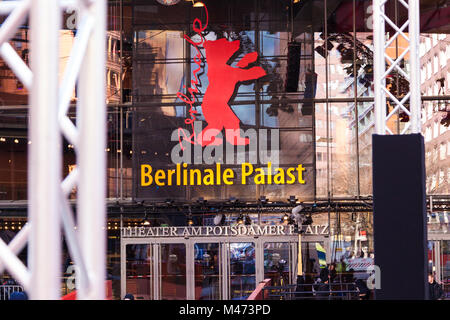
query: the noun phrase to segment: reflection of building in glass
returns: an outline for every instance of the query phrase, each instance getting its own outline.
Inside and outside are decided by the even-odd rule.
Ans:
[[[107,48],[106,71],[106,95],[107,103],[119,103],[120,101],[121,80],[120,78],[121,72],[119,50],[120,42],[120,32],[116,31],[107,31]]]
[[[288,242],[276,236],[268,242],[253,238],[237,241],[235,237],[225,237],[225,242],[209,239],[182,245],[173,241],[153,243],[129,243],[121,255],[120,227],[142,227],[147,220],[152,227],[186,226],[191,209],[195,225],[215,228],[214,217],[220,212],[225,218],[222,226],[235,225],[239,216],[250,217],[253,225],[276,227],[284,223],[283,216],[292,210],[291,196],[310,205],[313,223],[302,227],[302,270],[313,279],[327,263],[346,257],[351,268],[356,267],[363,273],[373,250],[372,203],[372,135],[373,131],[372,10],[371,1],[343,0],[316,1],[264,0],[228,1],[203,0],[211,14],[205,37],[209,40],[224,38],[241,41],[242,49],[230,63],[234,68],[246,53],[258,51],[258,63],[268,72],[268,78],[241,84],[230,105],[240,120],[242,129],[280,129],[280,162],[287,167],[302,163],[317,176],[307,176],[306,190],[300,185],[233,185],[181,187],[175,191],[153,186],[148,193],[136,194],[139,183],[139,163],[151,163],[156,168],[171,169],[171,149],[177,142],[170,142],[171,131],[183,126],[188,114],[188,106],[175,95],[184,91],[194,76],[196,49],[182,37],[188,34],[194,42],[199,40],[192,28],[193,19],[198,17],[203,21],[204,8],[193,8],[191,1],[179,1],[176,5],[164,6],[157,1],[111,0],[108,4],[106,95],[108,106],[108,140],[105,152],[108,165],[108,278],[113,280],[114,298],[121,299],[121,288],[144,299],[183,298],[202,299],[244,297],[267,275],[277,283],[295,283],[298,236]],[[440,96],[449,95],[449,73],[450,41],[448,27],[449,7],[437,8],[435,1],[421,1],[422,40],[421,53],[423,103],[424,107],[423,127],[426,144],[428,195],[433,194],[433,213],[429,209],[430,261],[440,280],[448,282],[448,240],[449,224],[448,219],[449,143],[448,128],[440,124],[443,108],[448,100],[439,100]],[[0,59],[0,234],[6,242],[26,223],[27,203],[27,139],[28,92]],[[76,34],[76,16],[70,10],[63,19],[59,67],[62,78]],[[293,39],[301,45],[298,90],[286,91],[289,42]],[[27,64],[29,31],[26,26],[9,41]],[[64,175],[74,168],[74,148],[64,141]],[[395,133],[406,124],[395,114],[389,126]],[[201,78],[203,94],[208,86],[207,63]],[[395,43],[388,49],[392,57],[401,54],[402,45],[399,41],[398,51]],[[204,122],[200,103],[195,106],[199,112],[198,119]],[[75,104],[77,91],[73,89],[71,102]],[[124,271],[119,261],[122,257],[126,259]],[[68,290],[63,279],[63,294]],[[388,14],[394,15],[394,5]],[[21,258],[26,259],[26,250]]]
[[[316,127],[316,162],[318,195],[327,196],[327,189],[331,196],[348,195],[358,195],[357,184],[356,139],[355,118],[358,114],[359,124],[359,138],[371,137],[370,129],[373,125],[373,102],[358,102],[358,113],[355,110],[355,97],[368,97],[373,96],[370,79],[372,62],[367,55],[370,50],[371,40],[366,40],[357,48],[364,47],[365,51],[353,51],[353,38],[345,34],[333,34],[329,36],[327,43],[327,53],[322,49],[325,41],[321,39],[322,34],[316,33],[315,38],[316,47],[315,62],[315,70],[318,75],[318,92],[316,98],[328,98],[330,102],[326,103],[316,103],[315,123]],[[356,68],[357,76],[355,81],[353,66],[353,54],[361,57],[359,64]],[[366,151],[362,146],[371,147],[371,140],[360,145],[360,155]],[[328,60],[327,68],[325,70],[325,54]],[[338,99],[346,99],[348,102],[337,102]],[[363,194],[371,193],[362,191]]]
[[[0,61],[0,106],[17,105],[26,105],[28,102],[28,92],[21,82],[16,77],[4,60],[2,58]],[[24,29],[20,29],[16,34],[9,42],[15,49],[19,56],[23,59],[25,63],[29,64],[29,53],[28,30]]]
[[[434,101],[422,101],[423,108],[422,113],[422,130],[425,140],[425,155],[427,174],[426,188],[428,194],[448,194],[450,189],[449,183],[450,179],[450,129],[449,124],[445,125],[442,120],[447,117],[450,110],[450,106],[447,99]],[[450,91],[450,36],[443,34],[425,34],[421,36],[420,50],[421,72],[421,91],[423,96],[441,96],[448,95]]]

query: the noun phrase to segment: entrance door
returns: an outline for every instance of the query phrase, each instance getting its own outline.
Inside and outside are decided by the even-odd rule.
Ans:
[[[122,290],[122,298],[126,292],[132,294],[137,299],[149,300],[154,299],[153,288],[154,280],[153,253],[152,244],[129,244],[125,246],[126,256],[125,262],[126,266],[126,274],[122,273],[122,277],[126,276],[125,287],[124,293]]]
[[[294,243],[288,242],[264,242],[263,248],[264,250],[263,254],[264,258],[264,279],[271,279],[271,286],[285,286],[293,283],[293,271],[296,267],[293,263],[294,258],[293,251]]]
[[[154,238],[150,239],[130,239],[122,240],[121,251],[121,286],[122,298],[127,292],[133,294],[136,299],[173,300],[196,299],[194,300],[245,299],[255,290],[257,284],[264,279],[273,278],[273,285],[292,284],[296,279],[297,253],[297,243],[293,237],[277,237],[275,242],[273,237],[240,237],[235,239],[215,237],[193,237],[181,239]]]
[[[303,274],[305,275],[305,283],[313,283],[314,281],[320,274],[321,269],[326,266],[330,259],[329,254],[328,241],[325,241],[325,237],[304,237],[301,245],[302,267]]]
[[[222,299],[222,268],[223,270],[222,261],[222,247],[220,243],[216,242],[212,243],[213,242],[205,243],[199,242],[194,244],[194,280],[195,300],[218,300]]]
[[[227,262],[225,266],[227,270],[227,276],[225,280],[227,284],[226,293],[228,299],[237,300],[242,300],[247,298],[254,290],[256,286],[256,254],[257,250],[255,241],[250,241],[246,242],[234,242],[226,243],[226,247],[227,249],[225,253]]]
[[[187,251],[188,247],[183,241],[168,241],[164,242],[150,241],[143,239],[137,239],[129,241],[123,241],[121,247],[121,294],[122,298],[127,293],[133,294],[136,300],[182,300],[192,298],[187,295],[188,290],[187,276],[191,270],[189,266]]]
[[[159,273],[159,284],[160,292],[159,299],[164,300],[185,300],[187,297],[187,278],[186,243],[161,243],[160,246]]]

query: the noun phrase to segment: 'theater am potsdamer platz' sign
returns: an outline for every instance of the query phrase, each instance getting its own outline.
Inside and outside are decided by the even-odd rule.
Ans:
[[[262,236],[277,236],[294,235],[296,234],[294,225],[267,225],[263,226],[255,225],[240,225],[238,226],[209,226],[187,227],[125,227],[121,228],[121,236],[124,238],[140,238],[163,237],[202,237],[223,236],[227,237],[232,236],[251,236],[255,237]]]
[[[267,236],[292,236],[297,234],[297,231],[294,225],[237,225],[235,226],[205,226],[183,227],[125,227],[121,228],[121,234],[122,238],[147,238],[170,237],[219,237],[248,236],[252,237]],[[328,235],[328,224],[324,225],[314,225],[302,226],[303,234],[308,235]]]

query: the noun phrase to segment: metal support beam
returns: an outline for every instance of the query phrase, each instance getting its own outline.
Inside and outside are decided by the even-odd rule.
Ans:
[[[23,0],[17,1],[0,2],[0,14],[10,14],[0,28],[0,55],[30,92],[30,102],[28,178],[28,211],[30,223],[7,245],[0,239],[0,269],[5,268],[27,291],[31,299],[60,299],[62,278],[61,257],[62,226],[71,256],[78,268],[79,299],[105,299],[106,230],[105,226],[106,162],[105,150],[106,138],[105,61],[106,0]],[[66,7],[77,8],[81,14],[81,21],[61,85],[59,81],[59,42],[62,12]],[[30,14],[31,44],[30,56],[32,71],[22,60],[8,42],[26,18]],[[77,166],[63,181],[62,176],[62,157],[61,134],[73,144],[77,154]],[[78,117],[76,126],[67,115],[72,92],[78,77],[80,85],[80,96],[78,100]],[[76,185],[78,193],[78,222],[74,218],[67,197]],[[16,256],[29,240],[28,270]]]
[[[29,294],[31,299],[58,299],[60,295],[61,253],[61,240],[59,206],[62,153],[57,151],[61,149],[61,138],[57,121],[58,107],[57,94],[58,88],[59,32],[61,19],[58,0],[33,0],[30,15],[31,25],[31,50],[32,54],[31,65],[33,72],[33,78],[30,96],[30,118],[29,125],[30,137],[28,169],[28,206],[29,220],[32,226],[29,244],[29,267],[31,275],[31,281]],[[46,35],[46,42],[41,38]]]
[[[419,0],[373,0],[373,5],[374,9],[373,13],[374,63],[374,78],[375,122],[375,133],[382,135],[387,133],[392,134],[394,133],[386,126],[386,122],[395,114],[399,112],[404,112],[409,116],[410,120],[405,126],[399,134],[414,133],[421,133],[421,107],[420,84],[420,67],[419,44],[420,27],[419,12]],[[394,96],[386,87],[386,80],[394,70],[409,81],[410,92],[402,97]],[[396,1],[408,11],[408,20],[398,27],[385,13],[385,6],[388,1]],[[401,37],[408,42],[408,46],[399,56],[394,58],[389,56],[386,52],[390,45],[399,38]],[[401,61],[406,59],[408,54],[410,67],[408,74],[400,65]],[[385,30],[386,23],[394,30],[394,34],[388,39]],[[394,101],[394,108],[387,116],[387,99]],[[408,30],[407,34],[405,31],[406,27]],[[409,102],[409,108],[406,106]]]
[[[79,232],[81,248],[85,256],[89,274],[82,275],[81,283],[89,282],[92,288],[80,287],[80,299],[105,299],[105,288],[106,230],[106,204],[105,200],[106,192],[106,109],[105,86],[105,65],[106,53],[105,48],[106,10],[105,1],[96,1],[88,7],[84,7],[81,13],[82,17],[87,14],[95,18],[92,34],[89,40],[80,75],[79,87],[80,99],[77,117],[80,134],[80,141],[78,149],[77,165],[80,170],[79,174],[78,205]]]
[[[419,50],[420,46],[420,4],[418,0],[409,1],[409,20],[410,22],[409,27],[410,49],[410,93],[411,91],[410,103],[411,117],[410,115],[411,127],[411,133],[421,133],[421,112],[420,73],[420,54]]]

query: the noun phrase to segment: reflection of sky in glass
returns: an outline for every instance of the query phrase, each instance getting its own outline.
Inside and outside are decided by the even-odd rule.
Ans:
[[[278,127],[278,117],[274,116],[269,116],[266,111],[272,105],[268,104],[264,104],[263,106],[262,104],[261,124],[264,126],[271,127]]]
[[[276,50],[276,47],[279,47],[280,40],[283,35],[279,32],[275,33],[270,33],[267,31],[262,31],[261,34],[261,42],[262,52],[264,56],[273,56],[281,54]]]
[[[181,83],[184,78],[184,70],[183,63],[165,63],[166,72],[165,85],[169,94],[177,92],[181,88]],[[184,50],[183,43],[184,39],[181,37],[181,33],[177,31],[166,31],[166,38],[165,59],[178,59],[183,56]]]
[[[237,115],[243,124],[248,125],[256,125],[255,120],[255,105],[241,105],[237,106],[232,106],[232,108],[233,112]]]

